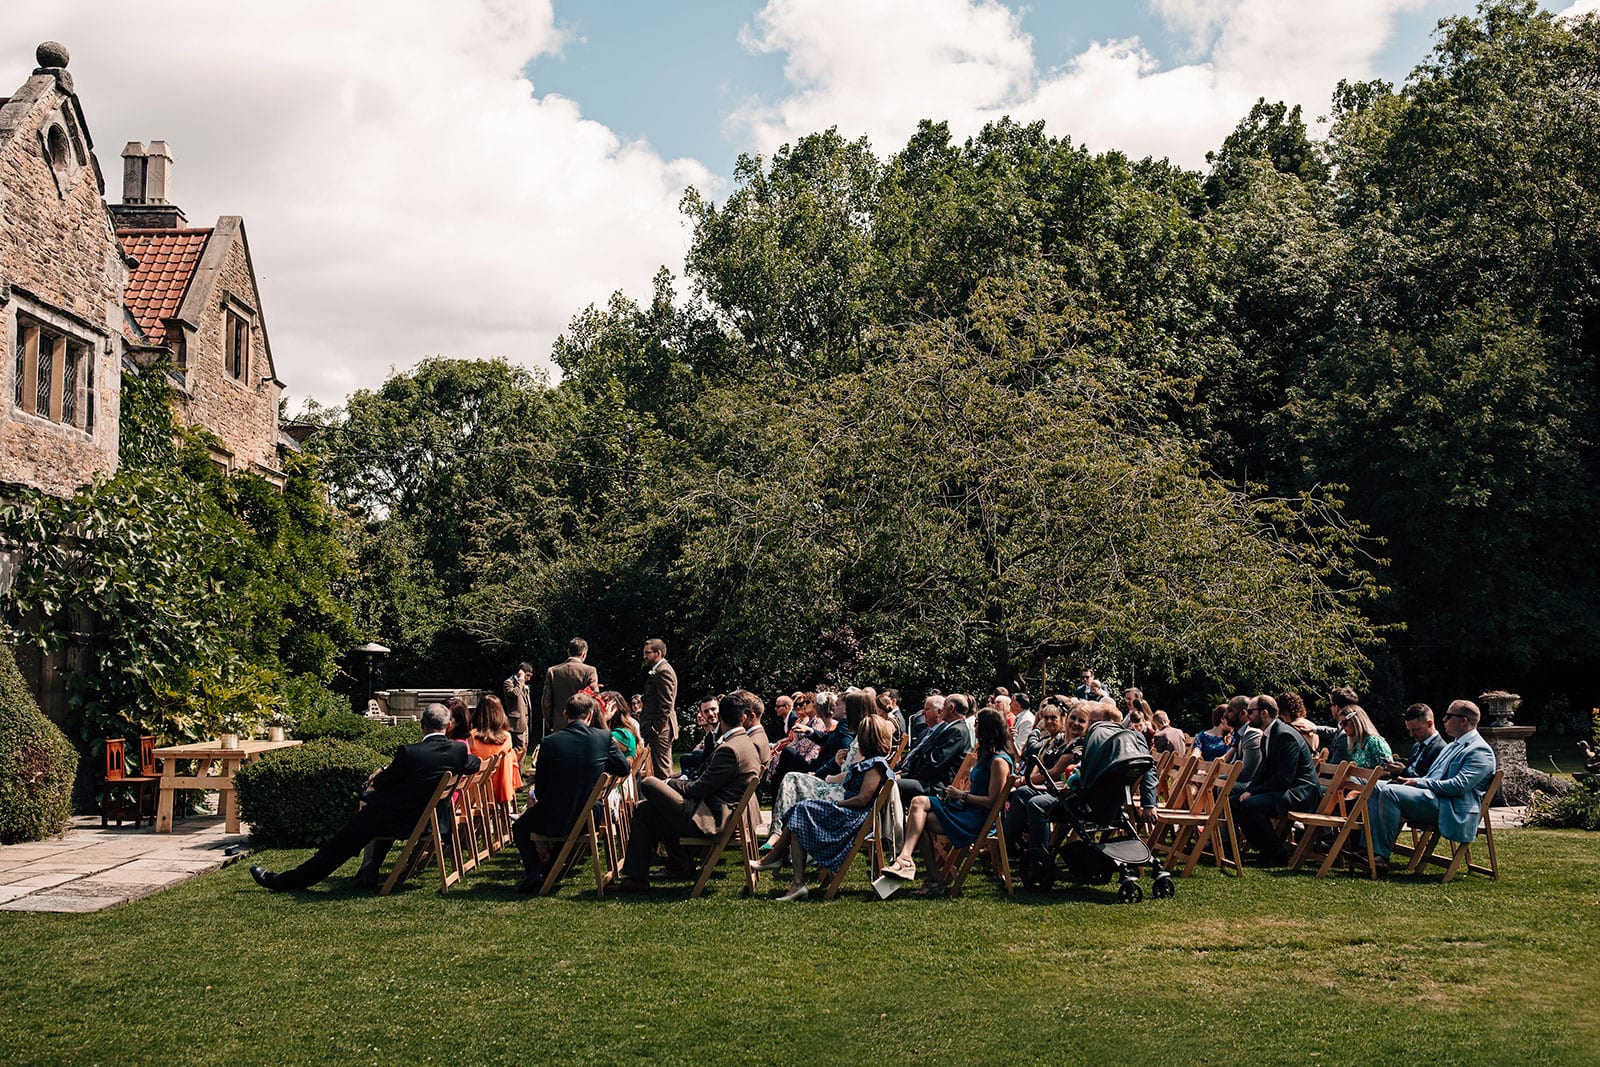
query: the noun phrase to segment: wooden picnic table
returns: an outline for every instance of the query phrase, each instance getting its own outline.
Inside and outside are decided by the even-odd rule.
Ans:
[[[236,748],[224,748],[218,738],[195,743],[157,748],[153,753],[163,764],[155,829],[157,833],[172,833],[175,792],[181,789],[213,790],[218,791],[228,833],[240,833],[238,805],[233,779],[239,767],[270,751],[300,745],[300,740],[269,741],[263,740],[240,740]],[[179,763],[195,761],[197,765],[193,774],[181,776],[177,773]]]

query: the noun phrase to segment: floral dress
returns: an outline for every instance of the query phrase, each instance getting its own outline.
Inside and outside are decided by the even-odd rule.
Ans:
[[[814,798],[800,801],[787,811],[784,821],[789,830],[811,858],[820,866],[835,870],[845,857],[855,836],[870,813],[871,805],[859,809],[846,807],[840,801]],[[886,759],[880,756],[857,762],[849,766],[845,779],[841,786],[843,797],[853,797],[859,792],[868,772],[875,768],[892,780],[895,776]]]

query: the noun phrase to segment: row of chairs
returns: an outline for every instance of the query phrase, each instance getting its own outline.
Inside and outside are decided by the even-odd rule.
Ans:
[[[1232,815],[1230,796],[1240,772],[1239,763],[1166,753],[1158,763],[1159,805],[1147,844],[1177,876],[1184,877],[1208,854],[1219,868],[1243,873],[1238,833]],[[1290,852],[1290,870],[1315,861],[1319,879],[1328,875],[1339,859],[1359,846],[1368,878],[1376,878],[1378,869],[1370,831],[1370,798],[1376,786],[1387,775],[1382,769],[1368,769],[1349,762],[1317,764],[1322,800],[1314,811],[1291,811],[1280,826]],[[1437,824],[1406,825],[1411,844],[1395,844],[1393,852],[1409,859],[1408,870],[1414,873],[1430,862],[1447,868],[1444,881],[1448,882],[1464,868],[1497,879],[1499,871],[1489,811],[1503,779],[1498,770],[1485,791],[1477,837],[1484,839],[1489,863],[1485,866],[1471,864],[1471,842],[1453,843],[1449,860],[1435,855],[1440,839]]]
[[[465,775],[443,774],[422,814],[418,819],[379,893],[386,896],[432,861],[437,864],[442,894],[511,842],[511,804],[499,802],[494,794],[493,779],[504,759],[516,757],[514,753],[499,752],[483,762],[478,771]],[[449,798],[448,815],[441,819],[440,808]]]

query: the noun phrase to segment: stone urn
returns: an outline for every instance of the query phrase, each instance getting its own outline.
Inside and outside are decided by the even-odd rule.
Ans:
[[[1502,691],[1489,691],[1478,696],[1478,703],[1486,724],[1492,727],[1513,727],[1515,714],[1521,700],[1520,695]]]

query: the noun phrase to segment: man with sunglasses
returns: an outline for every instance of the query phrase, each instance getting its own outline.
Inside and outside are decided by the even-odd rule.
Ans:
[[[1483,797],[1497,765],[1493,751],[1476,729],[1482,713],[1475,703],[1461,699],[1450,703],[1444,718],[1444,729],[1453,740],[1440,751],[1425,777],[1398,777],[1391,782],[1379,782],[1368,800],[1374,850],[1380,873],[1387,873],[1388,860],[1403,819],[1425,825],[1437,824],[1441,836],[1454,843],[1471,842],[1477,835]]]

